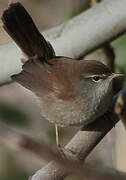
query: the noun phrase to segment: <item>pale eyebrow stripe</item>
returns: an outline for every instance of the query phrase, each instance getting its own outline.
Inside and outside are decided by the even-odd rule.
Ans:
[[[98,76],[102,78],[102,77],[106,77],[106,74],[91,74],[85,75],[87,74],[82,74],[82,76],[86,78],[90,78],[96,76]]]

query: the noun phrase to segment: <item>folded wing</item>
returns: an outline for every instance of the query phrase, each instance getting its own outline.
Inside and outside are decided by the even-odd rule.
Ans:
[[[47,64],[43,64],[39,58],[39,57],[36,56],[28,60],[23,66],[23,71],[20,73],[12,76],[12,79],[33,92],[38,96],[40,97],[44,97],[45,95],[49,95],[60,98],[58,99],[67,100],[73,98],[74,95],[73,86],[71,79],[71,75],[75,73],[74,72],[72,60],[70,64],[69,61],[71,61],[64,58],[56,59],[51,59],[49,62],[51,61],[52,65]]]

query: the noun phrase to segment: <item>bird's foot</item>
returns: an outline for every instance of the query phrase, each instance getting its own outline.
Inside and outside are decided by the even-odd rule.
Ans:
[[[64,152],[64,148],[59,144],[57,144],[57,149],[60,154],[62,158],[66,158],[66,156]]]

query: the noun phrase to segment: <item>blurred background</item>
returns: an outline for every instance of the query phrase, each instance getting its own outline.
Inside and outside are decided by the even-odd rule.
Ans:
[[[0,87],[0,120],[17,129],[37,139],[43,140],[51,146],[56,147],[55,140],[55,129],[53,125],[40,116],[39,109],[36,101],[36,97],[29,91],[25,89],[16,83],[13,83]],[[89,0],[21,0],[20,2],[22,3],[31,15],[36,24],[40,31],[53,27],[64,22],[68,20],[72,17],[86,10],[92,6],[91,1]],[[29,176],[33,174],[44,165],[48,163],[31,153],[14,147],[10,148],[0,139],[0,179],[5,180],[26,180]],[[109,135],[103,139],[101,143],[96,147],[87,159],[86,163],[91,165],[91,166],[116,168],[119,170],[126,172],[126,158],[125,154],[126,150],[126,142],[125,140],[126,132],[121,122],[119,122]],[[112,46],[116,55],[115,64],[116,62],[116,73],[121,71],[126,72],[126,53],[125,49],[126,45],[126,35],[124,35],[119,38],[111,43]],[[60,129],[60,142],[64,145],[68,142],[78,129],[73,127],[71,128]],[[86,57],[86,59],[91,59],[104,60],[104,54],[101,48]],[[0,26],[0,45],[10,42],[11,40]],[[9,5],[7,0],[0,0],[0,16],[5,8]],[[68,180],[73,179],[73,177],[69,177]],[[12,61],[13,64],[13,58]]]

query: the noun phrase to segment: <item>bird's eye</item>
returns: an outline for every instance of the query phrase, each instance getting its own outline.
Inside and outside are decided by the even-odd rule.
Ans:
[[[101,77],[97,75],[96,75],[92,77],[92,80],[95,82],[97,82],[101,80]]]

